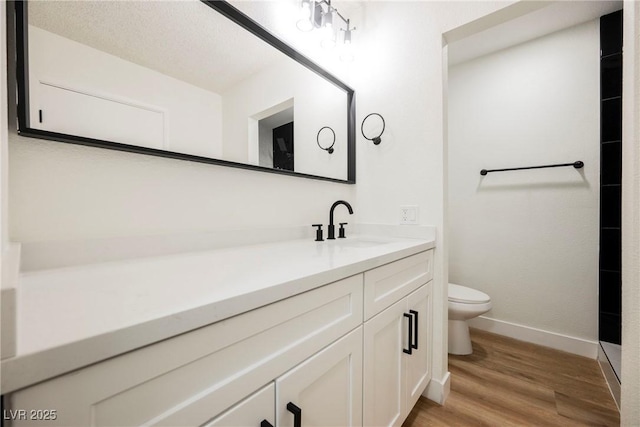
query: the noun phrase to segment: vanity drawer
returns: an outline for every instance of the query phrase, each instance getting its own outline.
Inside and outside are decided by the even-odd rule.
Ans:
[[[433,250],[429,250],[399,260],[368,271],[364,273],[364,310],[365,320],[367,320],[429,281],[433,278]]]
[[[294,366],[360,325],[362,321],[363,278],[360,274],[164,341],[10,394],[9,408],[16,410],[34,408],[57,410],[57,420],[48,422],[30,421],[39,425],[90,425],[95,426],[118,425],[201,425]],[[11,425],[28,425],[29,421],[15,420]]]

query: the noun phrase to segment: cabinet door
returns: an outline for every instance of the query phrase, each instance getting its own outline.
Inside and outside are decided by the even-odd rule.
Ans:
[[[405,414],[409,413],[430,381],[431,373],[431,300],[431,283],[421,287],[407,297],[409,312],[413,316],[414,324],[413,331],[415,335],[414,344],[415,344],[411,354],[404,354],[405,364],[406,386],[406,401]]]
[[[275,425],[275,384],[272,382],[223,413],[210,422],[204,425],[207,427],[233,427],[237,426],[250,427],[260,427],[265,419],[271,426]]]
[[[301,409],[301,424],[306,427],[317,426],[362,426],[362,327],[359,327],[276,380],[276,421],[278,426],[294,426],[295,415],[286,408],[290,402]]]
[[[403,372],[403,350],[408,348],[407,325],[410,319],[404,316],[406,309],[406,299],[402,299],[366,322],[364,328],[364,426],[399,426],[403,420],[404,404],[405,376]]]

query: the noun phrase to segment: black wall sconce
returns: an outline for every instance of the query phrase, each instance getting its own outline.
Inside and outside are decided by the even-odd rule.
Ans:
[[[386,124],[385,123],[384,119],[380,114],[376,113],[371,113],[364,118],[361,125],[361,132],[364,138],[373,142],[374,145],[379,145],[381,142],[381,137],[385,129]],[[373,116],[378,116],[380,119],[382,123],[382,128],[377,136],[373,137],[368,137],[365,133],[364,129],[365,125],[365,121],[366,123],[368,118],[370,122],[372,120],[374,120],[369,118]]]
[[[317,137],[317,143],[320,148],[321,149],[327,151],[331,155],[334,151],[333,145],[334,147],[336,137],[335,133],[331,127],[326,126],[321,128],[318,132]],[[331,135],[331,144],[327,147],[323,147],[320,142],[320,140],[321,134],[325,135],[329,135],[329,131]],[[323,132],[326,128],[327,131]]]

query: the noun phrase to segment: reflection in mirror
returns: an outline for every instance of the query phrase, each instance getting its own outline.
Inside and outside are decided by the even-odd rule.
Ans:
[[[333,147],[335,144],[335,139],[336,135],[332,128],[328,126],[325,126],[319,130],[316,138],[318,146],[323,150],[327,151],[331,155],[334,151]]]
[[[293,171],[293,154],[294,138],[293,125],[294,117],[293,106],[285,107],[280,111],[278,111],[258,121],[259,137],[258,143],[259,149],[259,165],[265,167],[289,170]],[[282,162],[281,157],[291,158],[286,167]],[[276,145],[273,141],[279,141]]]
[[[164,2],[146,1],[109,2],[101,1],[28,2],[28,56],[24,58],[29,70],[23,90],[28,96],[28,111],[19,131],[26,134],[32,131],[58,134],[60,140],[187,159],[217,163],[250,165],[254,168],[268,168],[337,180],[354,181],[349,171],[352,138],[351,107],[353,91],[309,61],[301,63],[290,58],[292,49],[281,42],[278,49],[201,1]],[[335,155],[327,156],[316,148],[316,134],[324,125],[330,125],[336,132]],[[241,20],[247,18],[224,2],[212,2],[218,8],[221,3]]]
[[[293,122],[291,122],[273,129],[273,168],[294,171],[294,159],[293,136]]]

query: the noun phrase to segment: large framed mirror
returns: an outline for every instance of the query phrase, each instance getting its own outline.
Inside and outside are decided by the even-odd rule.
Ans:
[[[355,92],[346,84],[298,52],[226,1],[140,1],[16,1],[16,45],[19,135],[273,173],[355,184]],[[316,140],[319,130],[328,126],[336,133],[333,153],[320,149]]]

